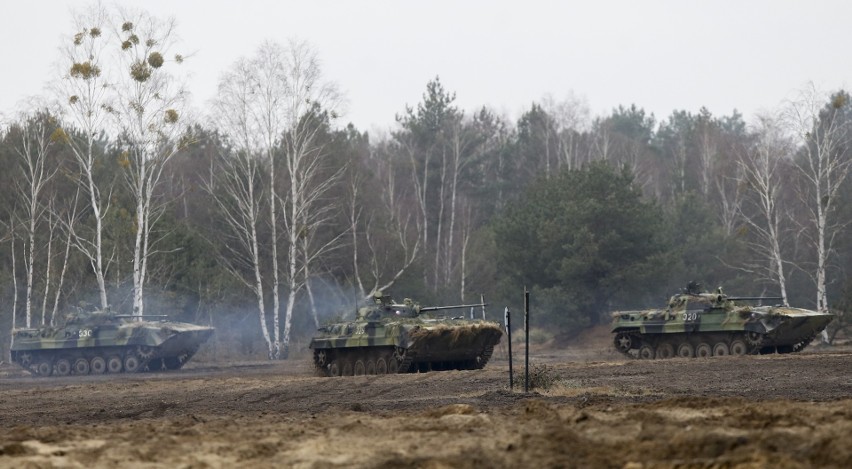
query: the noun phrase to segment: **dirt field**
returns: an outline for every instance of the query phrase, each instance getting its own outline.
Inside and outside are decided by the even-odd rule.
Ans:
[[[563,349],[532,350],[531,359],[542,381],[553,380],[551,388],[523,394],[523,357],[515,354],[516,390],[509,391],[505,350],[498,350],[485,370],[339,378],[314,378],[307,358],[278,362],[213,364],[200,357],[178,372],[37,379],[4,364],[0,369],[0,467],[293,467],[304,468],[345,467],[517,467],[720,468],[851,467],[852,458],[852,349],[810,348],[801,354],[656,361],[625,361],[604,346],[579,345]]]

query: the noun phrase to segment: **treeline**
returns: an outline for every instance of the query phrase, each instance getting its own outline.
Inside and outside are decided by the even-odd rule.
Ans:
[[[582,101],[542,99],[513,121],[485,107],[472,112],[460,109],[438,77],[430,81],[416,106],[401,107],[392,133],[377,139],[351,125],[340,126],[337,87],[323,78],[316,52],[306,42],[267,43],[223,71],[217,95],[206,107],[208,115],[189,120],[180,79],[181,55],[172,51],[171,25],[142,14],[93,9],[78,16],[63,49],[64,71],[46,99],[3,127],[0,139],[0,294],[3,337],[13,328],[56,323],[76,308],[107,307],[130,314],[167,314],[174,319],[217,325],[220,354],[282,357],[302,349],[319,323],[354,312],[356,303],[379,291],[429,304],[472,302],[484,295],[496,320],[506,305],[519,312],[524,288],[531,290],[537,325],[563,338],[605,321],[612,309],[657,307],[691,279],[738,294],[780,295],[791,305],[844,312],[852,299],[848,275],[852,248],[843,228],[850,222],[850,103],[846,91],[822,94],[811,88],[772,115],[762,115],[747,123],[741,115],[715,116],[706,110],[678,111],[659,121],[638,106],[620,107],[603,116],[591,116]]]

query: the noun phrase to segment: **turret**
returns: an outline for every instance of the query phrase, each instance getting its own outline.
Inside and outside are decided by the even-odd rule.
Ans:
[[[695,302],[719,306],[725,306],[728,301],[734,302],[739,301],[779,301],[784,299],[782,297],[774,296],[744,296],[738,297],[725,295],[721,287],[717,288],[715,292],[701,292],[701,283],[690,282],[682,292],[671,297],[669,301],[669,309],[677,309],[682,306],[687,302],[694,304]]]
[[[477,307],[486,307],[486,303],[439,306],[421,306],[413,301],[409,298],[405,298],[402,303],[395,303],[392,297],[377,291],[373,296],[375,304],[362,307],[358,310],[358,319],[378,319],[383,316],[412,317],[416,317],[425,312],[457,309]]]

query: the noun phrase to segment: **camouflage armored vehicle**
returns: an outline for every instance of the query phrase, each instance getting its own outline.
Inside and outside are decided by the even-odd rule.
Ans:
[[[486,306],[485,304],[423,307],[407,299],[401,304],[397,304],[388,296],[377,294],[374,299],[374,304],[359,308],[355,320],[330,324],[320,328],[310,344],[313,354],[314,365],[321,376],[330,376],[399,373],[456,369],[463,370],[481,369],[485,366],[502,334],[502,330],[497,323],[476,319],[466,319],[462,316],[450,317],[433,314],[437,312]]]
[[[701,292],[699,284],[691,283],[684,292],[673,296],[665,309],[638,311],[623,311],[613,313],[613,328],[615,349],[629,357],[646,359],[680,357],[701,357],[766,353],[787,353],[801,351],[822,331],[833,318],[832,314],[785,306],[755,306],[754,302],[778,302],[780,297],[729,297],[719,288],[716,293]]]
[[[108,311],[97,311],[86,313],[76,313],[68,316],[64,325],[57,327],[45,326],[38,328],[14,329],[11,350],[12,360],[20,366],[38,376],[56,376],[150,371],[179,369],[196,353],[199,348],[213,333],[214,328],[164,320],[165,316],[150,316],[134,317],[114,314]]]

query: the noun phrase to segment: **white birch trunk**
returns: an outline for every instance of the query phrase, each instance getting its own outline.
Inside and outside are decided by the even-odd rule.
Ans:
[[[759,127],[755,130],[758,139],[750,155],[740,161],[739,167],[756,197],[756,206],[758,215],[754,217],[744,216],[746,222],[757,236],[757,240],[750,245],[766,262],[765,267],[760,270],[765,270],[769,279],[779,287],[783,304],[788,305],[786,282],[785,263],[782,253],[782,243],[781,212],[779,208],[780,194],[783,182],[780,178],[779,169],[784,161],[790,161],[792,152],[790,143],[782,134],[773,117],[760,117]]]
[[[34,276],[33,272],[34,268],[34,255],[35,249],[34,245],[35,241],[35,226],[34,219],[31,218],[29,227],[28,228],[28,242],[25,246],[26,256],[25,266],[26,272],[25,310],[25,323],[28,328],[32,326],[32,296]]]
[[[25,204],[27,237],[24,247],[24,262],[26,281],[25,304],[25,317],[27,328],[32,326],[34,285],[35,277],[36,235],[38,227],[45,213],[41,200],[47,185],[58,169],[49,170],[46,168],[48,152],[51,145],[51,133],[48,127],[46,111],[37,111],[36,113],[22,117],[21,132],[21,146],[15,149],[18,155],[23,178],[20,187],[20,194]]]
[[[279,277],[278,254],[278,246],[277,223],[275,205],[277,195],[275,189],[276,184],[274,167],[273,148],[269,148],[268,161],[270,169],[269,173],[270,179],[270,215],[272,262],[272,269],[273,281],[272,285],[273,303],[273,328],[274,338],[273,355],[275,359],[279,359],[281,355],[280,322],[280,308],[279,289],[280,281]]]
[[[10,348],[8,360],[11,362],[11,348],[14,338],[14,333],[16,326],[18,299],[17,265],[16,261],[15,234],[14,214],[10,218],[11,265],[12,269],[13,297],[11,312],[11,321]]]
[[[133,256],[133,287],[132,316],[142,316],[144,312],[143,297],[143,271],[144,241],[146,234],[144,192],[144,188],[139,186],[148,176],[146,170],[147,165],[146,156],[137,156],[138,172],[136,181],[137,186],[133,188],[134,194],[136,198],[136,229]]]
[[[58,309],[59,302],[69,261],[70,251],[72,243],[72,231],[68,229],[65,245],[62,267],[59,278],[54,297],[53,305],[51,313],[50,325],[52,326],[56,324],[55,320]]]
[[[66,113],[65,126],[76,128],[83,136],[83,141],[79,142],[71,138],[67,131],[64,135],[81,173],[77,183],[87,194],[95,227],[90,239],[82,239],[73,233],[74,247],[88,259],[96,279],[101,310],[109,307],[105,278],[107,267],[103,254],[103,221],[109,206],[110,190],[106,190],[108,196],[102,197],[101,189],[95,181],[95,137],[107,128],[105,120],[111,107],[111,85],[109,65],[102,60],[104,48],[109,41],[106,32],[109,20],[108,12],[100,5],[94,5],[82,14],[76,15],[74,21],[74,36],[68,37],[63,47],[63,78],[54,85],[54,92],[59,103],[64,103]],[[65,228],[73,232],[73,222]],[[75,74],[66,72],[77,69]]]
[[[815,233],[812,242],[816,258],[816,268],[812,275],[816,288],[816,306],[819,311],[827,311],[829,307],[826,288],[826,271],[835,235],[844,226],[831,220],[838,191],[849,174],[852,157],[848,149],[852,138],[852,125],[846,117],[849,102],[846,94],[829,97],[819,92],[811,85],[809,89],[801,93],[799,101],[792,103],[788,108],[788,116],[792,128],[804,145],[805,157],[798,167],[809,188],[798,193],[809,209],[812,217],[810,222]],[[827,340],[827,334],[823,331],[823,340]]]
[[[51,280],[52,266],[52,247],[54,236],[56,226],[52,218],[52,210],[47,213],[49,213],[48,226],[49,226],[48,235],[48,243],[46,249],[46,260],[44,280],[44,287],[42,297],[42,308],[41,306],[42,325],[47,325],[47,305]]]
[[[300,283],[297,279],[298,271],[297,264],[298,258],[297,245],[298,247],[297,231],[291,228],[290,242],[288,248],[288,264],[289,282],[288,295],[285,313],[282,352],[278,358],[288,359],[291,330],[296,297],[299,290]]]
[[[442,272],[441,265],[441,260],[443,252],[442,247],[442,242],[444,237],[443,228],[444,217],[447,180],[447,153],[446,148],[442,148],[441,157],[441,169],[439,183],[437,226],[435,240],[433,281],[432,288],[435,293],[440,285],[446,285],[448,278],[440,279]]]
[[[253,290],[257,299],[258,314],[262,335],[266,343],[268,356],[269,360],[273,358],[276,350],[276,345],[271,338],[268,328],[265,307],[264,291],[260,269],[259,248],[257,237],[256,227],[252,223],[251,238],[252,248],[251,255],[255,281]]]
[[[133,254],[133,289],[132,314],[136,317],[144,315],[144,293],[150,257],[155,254],[151,249],[153,228],[162,213],[163,206],[156,203],[154,195],[168,161],[179,149],[179,137],[184,128],[180,122],[188,92],[180,82],[171,76],[170,71],[181,61],[167,62],[165,58],[172,56],[170,49],[174,44],[175,20],[162,21],[144,12],[127,12],[119,9],[120,24],[116,24],[113,38],[118,48],[114,105],[110,113],[117,132],[123,136],[125,179],[135,203],[135,236]]]

